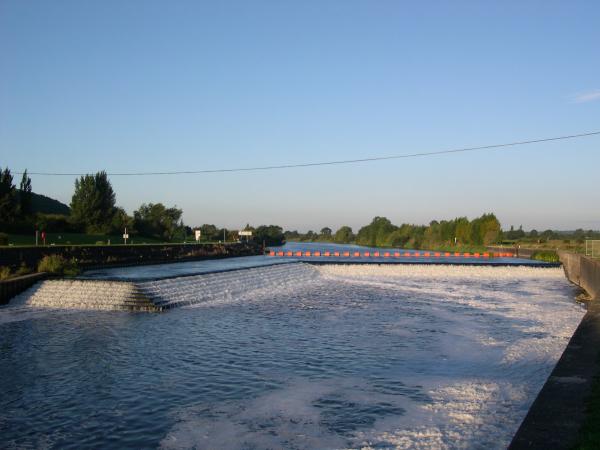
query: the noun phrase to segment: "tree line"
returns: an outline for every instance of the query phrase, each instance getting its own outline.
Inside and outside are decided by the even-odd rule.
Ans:
[[[311,230],[304,234],[293,231],[286,231],[285,235],[286,239],[307,242],[328,242],[344,244],[354,243],[360,245],[375,247],[394,247],[415,249],[457,246],[481,246],[499,243],[502,239],[502,231],[500,223],[493,212],[471,220],[465,217],[461,217],[451,220],[433,221],[428,225],[417,225],[404,223],[398,226],[393,224],[388,218],[377,216],[368,225],[361,227],[355,235],[350,226],[342,226],[334,233],[330,227],[323,227],[318,234]]]
[[[75,180],[69,215],[34,213],[31,208],[32,184],[30,178],[25,170],[18,189],[13,181],[13,177],[8,167],[0,172],[0,231],[21,234],[28,234],[36,230],[52,232],[61,232],[82,233],[96,235],[120,235],[126,228],[129,236],[141,236],[164,241],[182,241],[193,238],[195,229],[201,230],[201,241],[238,241],[238,230],[230,230],[210,224],[205,224],[193,228],[184,224],[182,218],[183,210],[174,206],[166,206],[161,203],[143,203],[130,215],[121,207],[117,205],[115,192],[105,171],[80,176]],[[246,229],[253,232],[252,239],[259,243],[269,245],[281,245],[284,241],[283,229],[275,225],[262,225],[255,228],[247,224]]]

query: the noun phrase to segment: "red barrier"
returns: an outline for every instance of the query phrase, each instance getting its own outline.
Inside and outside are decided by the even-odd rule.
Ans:
[[[454,255],[455,257],[459,257],[462,255],[458,252],[455,252]]]
[[[389,252],[385,252],[383,256],[386,257],[390,257],[390,253]]]
[[[435,253],[434,254],[435,257],[439,257],[442,255],[438,252],[437,252]]]
[[[419,257],[420,255],[420,253],[419,252],[415,252],[412,254],[416,257]]]
[[[450,257],[451,255],[451,253],[449,252],[445,252],[444,255],[446,257]]]
[[[356,257],[360,257],[360,253],[358,252],[354,252],[354,256]]]
[[[334,256],[339,257],[340,255],[340,253],[338,252],[334,252]]]
[[[310,251],[306,251],[304,254],[304,256],[309,257],[311,256],[311,252]]]
[[[317,251],[315,251],[313,256],[319,257],[321,256],[321,252]]]
[[[350,256],[350,252],[344,252],[343,255],[344,257],[348,257]]]
[[[430,253],[429,252],[425,252],[423,256],[425,257],[429,257],[430,255]]]
[[[465,252],[463,256],[466,257],[470,257],[471,256],[469,252]]]
[[[406,257],[410,257],[411,255],[411,253],[409,252],[405,252],[404,255]]]
[[[302,256],[302,252],[301,251],[297,251],[296,254],[297,257],[301,257]]]
[[[370,257],[370,252],[364,252],[364,257]]]
[[[379,257],[380,255],[380,253],[378,252],[374,252],[373,256],[375,257]]]
[[[283,251],[279,251],[278,253],[277,251],[277,256],[284,256],[284,252]]]
[[[331,256],[330,252],[324,252],[324,256],[327,257]]]
[[[481,257],[480,256],[480,254],[478,253],[474,253],[474,257],[477,258]]]
[[[288,251],[286,254],[286,256],[293,256],[293,252],[292,251]]]
[[[483,253],[483,257],[485,258],[489,258],[490,254],[488,253]]]

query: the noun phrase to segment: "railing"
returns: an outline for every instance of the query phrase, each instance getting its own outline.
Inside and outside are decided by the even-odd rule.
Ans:
[[[600,240],[585,240],[585,255],[592,258],[600,258]]]

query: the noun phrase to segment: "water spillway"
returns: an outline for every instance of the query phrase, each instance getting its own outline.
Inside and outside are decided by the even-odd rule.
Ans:
[[[297,286],[316,278],[318,274],[317,269],[305,263],[294,263],[225,271],[221,272],[142,281],[96,280],[95,279],[47,280],[38,283],[14,299],[10,304],[44,308],[145,311],[159,311],[185,305],[192,305],[197,303],[232,299],[250,295],[257,290],[268,290],[285,288],[292,285]]]
[[[575,291],[558,268],[427,265],[320,265],[292,262],[283,264],[207,273],[189,273],[199,265],[165,267],[141,268],[113,271],[87,279],[45,281],[0,309],[0,381],[5,388],[0,400],[0,436],[9,447],[25,448],[109,448],[433,448],[505,449],[585,312],[574,300]],[[108,309],[145,309],[157,311],[173,308],[168,314],[126,314],[101,311]]]

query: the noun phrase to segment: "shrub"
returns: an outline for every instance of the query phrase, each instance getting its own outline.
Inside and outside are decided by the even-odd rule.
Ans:
[[[0,267],[0,280],[4,280],[10,277],[11,272],[9,267]]]
[[[558,254],[554,251],[548,250],[544,251],[537,251],[532,254],[531,259],[541,261],[548,262],[552,262],[552,263],[561,261],[559,259],[559,258]]]
[[[75,259],[67,260],[62,255],[47,255],[38,263],[38,272],[46,272],[57,275],[74,276],[80,272]]]
[[[9,239],[8,234],[4,233],[0,233],[0,245],[8,245],[9,241],[7,240]]]
[[[15,273],[18,276],[20,276],[28,274],[32,272],[32,270],[23,262],[22,262],[19,268]]]

